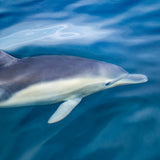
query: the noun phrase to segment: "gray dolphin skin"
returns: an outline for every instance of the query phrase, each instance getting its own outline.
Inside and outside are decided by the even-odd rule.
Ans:
[[[54,123],[59,121],[66,117],[80,102],[82,98],[98,91],[110,88],[119,85],[129,84],[142,83],[147,81],[147,76],[140,74],[130,74],[120,67],[113,64],[95,60],[84,58],[72,56],[58,55],[48,55],[18,59],[9,55],[1,50],[0,53],[0,107],[19,107],[33,105],[40,105],[53,104],[58,102],[62,102],[62,103],[48,121],[48,123]]]

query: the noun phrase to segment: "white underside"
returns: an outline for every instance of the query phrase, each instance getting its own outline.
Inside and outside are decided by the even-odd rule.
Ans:
[[[91,94],[102,89],[103,89],[102,85],[105,81],[105,79],[103,78],[73,78],[75,79],[70,79],[53,81],[35,84],[28,87],[20,91],[15,93],[12,97],[7,100],[0,103],[0,107],[15,106],[21,106],[35,104],[49,104],[58,102],[63,101],[74,98],[78,96],[82,96],[83,97],[87,95]]]

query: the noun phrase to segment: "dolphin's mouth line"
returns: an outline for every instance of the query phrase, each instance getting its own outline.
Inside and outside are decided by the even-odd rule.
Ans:
[[[124,74],[117,79],[111,82],[113,83],[110,84],[113,84],[123,79],[128,76],[128,72],[127,74]]]
[[[124,74],[122,75],[117,79],[113,81],[109,82],[104,85],[111,87],[113,86],[111,85],[113,85],[117,82],[123,79],[125,78],[123,77],[127,77],[128,74]]]

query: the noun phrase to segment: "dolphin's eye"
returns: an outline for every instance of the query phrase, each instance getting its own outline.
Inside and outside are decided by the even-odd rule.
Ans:
[[[107,86],[111,85],[111,82],[108,82],[104,85]]]

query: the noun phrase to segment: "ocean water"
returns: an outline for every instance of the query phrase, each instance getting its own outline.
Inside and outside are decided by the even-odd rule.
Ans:
[[[57,1],[47,0],[0,0],[0,48],[10,54],[19,58],[48,54],[71,55],[78,56],[100,60],[118,65],[122,67],[129,72],[134,73],[141,73],[147,75],[149,80],[147,83],[131,85],[121,86],[102,91],[84,98],[80,104],[63,120],[54,124],[47,124],[48,119],[56,109],[60,103],[52,105],[42,106],[34,106],[18,108],[12,108],[0,109],[0,160],[160,160],[160,2],[157,0],[144,0],[140,1],[122,0],[73,0],[67,1],[61,0]]]

